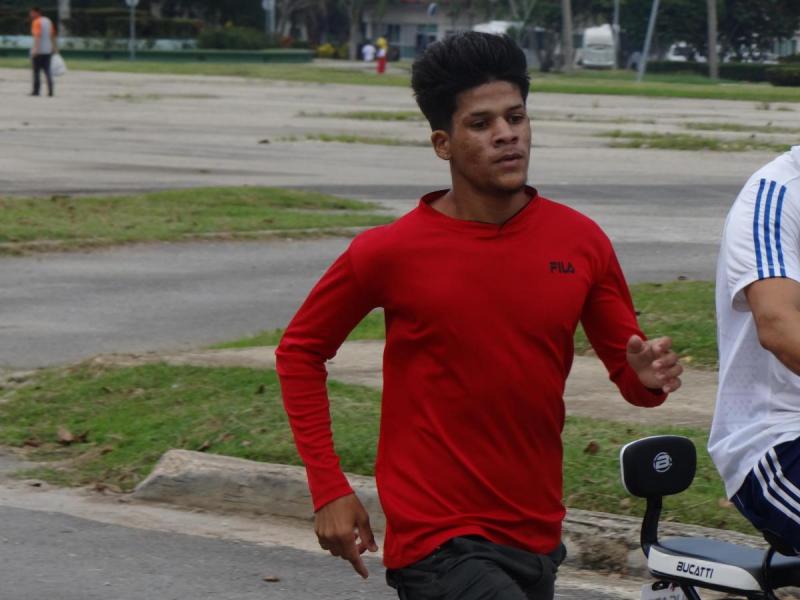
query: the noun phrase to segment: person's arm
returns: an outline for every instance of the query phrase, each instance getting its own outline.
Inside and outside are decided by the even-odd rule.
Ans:
[[[55,25],[54,23],[51,27],[51,37],[52,51],[53,55],[58,53],[57,40],[57,34]]]
[[[371,295],[359,282],[352,263],[351,250],[347,250],[330,268],[314,288],[287,328],[276,352],[276,365],[281,385],[284,403],[298,451],[305,465],[315,510],[315,529],[321,546],[332,554],[348,560],[362,577],[367,577],[367,571],[360,555],[366,550],[377,551],[367,513],[353,492],[340,466],[333,444],[325,362],[332,358],[349,333],[376,304]]]
[[[795,374],[800,374],[800,257],[797,252],[800,239],[800,211],[798,207],[797,180],[785,184],[755,175],[745,186],[737,199],[726,224],[722,253],[726,257],[723,285],[734,310],[752,312],[760,344]]]
[[[638,326],[630,294],[617,260],[608,241],[606,267],[593,286],[587,298],[581,320],[589,341],[608,370],[610,377],[627,401],[638,406],[656,406],[664,402],[667,394],[679,388],[682,369],[675,354],[671,349],[671,342],[669,338],[646,339]]]
[[[33,43],[31,51],[31,56],[33,57],[37,56],[40,45],[41,37],[41,24],[39,19],[36,19],[32,25],[32,31]]]
[[[745,295],[756,324],[759,341],[764,348],[770,352],[789,369],[800,376],[800,283],[791,279],[783,278],[770,278],[757,281],[745,288]]]

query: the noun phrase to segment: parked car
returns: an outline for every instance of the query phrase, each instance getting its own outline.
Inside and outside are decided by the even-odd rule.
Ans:
[[[612,27],[607,24],[596,27],[586,28],[583,33],[582,44],[576,54],[576,62],[580,65],[587,68],[612,68],[616,67],[614,37]]]
[[[707,62],[706,57],[698,53],[694,47],[685,42],[676,42],[671,45],[666,55],[665,60],[671,62],[696,62],[703,63]]]

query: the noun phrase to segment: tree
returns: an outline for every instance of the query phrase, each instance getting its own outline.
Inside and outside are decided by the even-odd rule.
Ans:
[[[530,24],[532,18],[537,4],[537,0],[508,0],[508,4],[509,14],[512,20],[520,23],[520,29],[522,29]]]
[[[708,57],[709,9],[716,8],[718,15],[718,41],[724,54],[731,53],[741,58],[770,48],[774,40],[789,38],[800,28],[800,2],[796,0],[716,0],[716,5],[711,7],[708,0],[705,4],[700,0],[662,0],[655,39],[656,47],[664,48],[675,41],[684,41]],[[622,0],[621,23],[629,45],[638,48],[642,46],[651,0]]]
[[[67,23],[71,16],[70,5],[70,0],[58,0],[58,35],[63,36],[68,35]]]
[[[563,71],[568,73],[573,70],[574,51],[573,48],[573,33],[572,13],[571,0],[561,0],[562,39]]]
[[[800,27],[800,2],[796,0],[720,0],[720,39],[724,49],[734,54],[739,58],[745,58],[771,48],[774,40],[791,38]]]
[[[707,16],[708,30],[707,51],[709,70],[709,75],[712,80],[719,80],[718,48],[718,28],[717,5],[717,0],[707,0]]]

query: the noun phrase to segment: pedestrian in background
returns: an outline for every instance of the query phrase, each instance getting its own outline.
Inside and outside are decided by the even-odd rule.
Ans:
[[[382,74],[386,71],[386,66],[388,50],[388,43],[385,37],[381,37],[376,41],[377,49],[377,64],[376,69],[378,74]]]
[[[371,40],[367,40],[361,50],[362,56],[364,62],[373,62],[375,58],[376,54],[376,49]]]
[[[54,88],[51,70],[51,59],[53,54],[57,52],[55,27],[50,19],[43,15],[40,7],[35,7],[30,10],[31,26],[31,32],[33,39],[31,51],[33,78],[33,88],[31,96],[40,96],[41,81],[40,72],[44,71],[47,83],[49,96],[54,96]]]

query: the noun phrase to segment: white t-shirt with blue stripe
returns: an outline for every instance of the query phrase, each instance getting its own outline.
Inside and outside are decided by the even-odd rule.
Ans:
[[[718,396],[708,446],[710,454],[725,483],[728,498],[737,492],[748,473],[771,446],[800,437],[800,379],[760,345],[754,320],[743,290],[754,281],[778,277],[790,278],[800,282],[800,146],[796,146],[756,172],[748,181],[738,196],[726,220],[717,268],[716,289],[717,332],[720,360]]]

